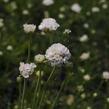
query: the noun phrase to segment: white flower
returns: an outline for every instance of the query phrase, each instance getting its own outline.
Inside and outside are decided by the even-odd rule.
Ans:
[[[104,71],[102,77],[103,75],[103,79],[109,79],[109,72],[108,71]]]
[[[68,95],[67,100],[66,101],[67,105],[71,106],[74,102],[74,96],[72,95]]]
[[[24,24],[23,26],[24,30],[26,33],[33,32],[35,31],[36,27],[36,25],[32,24]]]
[[[66,16],[65,15],[61,13],[57,16],[61,19],[62,19]]]
[[[10,1],[8,0],[2,0],[6,3],[8,3]]]
[[[101,0],[98,2],[102,3],[106,2],[106,0]]]
[[[89,74],[87,74],[83,76],[83,79],[87,81],[89,81],[91,78]]]
[[[93,13],[99,12],[101,10],[97,7],[93,7],[92,10]]]
[[[30,12],[26,9],[25,8],[22,12],[23,15],[28,15],[29,13]]]
[[[81,6],[77,3],[76,3],[71,6],[71,10],[77,13],[80,13],[81,9]]]
[[[55,30],[60,26],[56,21],[55,19],[51,18],[47,18],[43,19],[43,20],[39,26],[39,30],[51,30],[49,31]]]
[[[17,9],[17,6],[16,1],[15,3],[14,1],[10,3],[11,8],[13,11]]]
[[[84,23],[83,27],[87,29],[88,27],[89,29],[89,24],[88,23]]]
[[[54,4],[54,0],[43,0],[42,4],[46,6],[50,6],[50,5]]]
[[[40,63],[44,62],[45,58],[45,55],[39,54],[35,56],[34,59],[36,63]]]
[[[69,29],[65,29],[63,33],[66,34],[72,33],[71,32],[71,30]]]
[[[81,41],[79,42],[86,42],[88,39],[88,35],[84,34],[85,35],[81,36],[79,40]]]
[[[82,60],[86,60],[90,57],[90,53],[89,52],[85,52],[81,54],[80,59]]]
[[[31,64],[27,63],[26,64],[22,62],[21,61],[19,69],[20,73],[24,78],[28,78],[34,71],[34,70],[36,67],[37,66],[33,63],[29,63]]]
[[[71,56],[71,54],[68,48],[63,45],[59,43],[54,43],[56,44],[51,45],[47,50],[45,55],[47,60],[51,63],[52,66],[57,65],[59,65],[67,62]]]
[[[0,28],[4,26],[4,19],[0,18]]]
[[[13,49],[13,46],[12,45],[8,45],[6,49],[10,51],[14,50]]]
[[[108,4],[103,4],[102,7],[103,9],[107,9],[108,8]]]
[[[0,50],[0,56],[4,55],[3,54],[2,50],[1,52]]]

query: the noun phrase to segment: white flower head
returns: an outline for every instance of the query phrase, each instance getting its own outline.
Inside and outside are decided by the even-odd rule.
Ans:
[[[33,63],[29,63],[31,64],[27,63],[26,64],[22,62],[20,64],[19,70],[21,75],[25,78],[29,78],[29,76],[33,73],[35,68],[36,68],[36,65]]]
[[[34,59],[36,63],[43,63],[45,60],[45,55],[39,54],[35,56]]]
[[[4,55],[3,54],[2,50],[1,52],[0,50],[0,56]]]
[[[29,13],[30,12],[26,9],[25,8],[22,12],[23,15],[28,15]]]
[[[81,60],[85,60],[89,59],[90,55],[90,52],[85,52],[81,54],[80,57]]]
[[[87,81],[89,81],[91,78],[89,74],[87,74],[83,76],[83,79]]]
[[[80,12],[82,8],[81,7],[78,3],[76,3],[71,6],[71,10],[77,13],[81,13]]]
[[[51,45],[47,50],[45,55],[46,59],[50,62],[52,66],[57,65],[58,65],[68,62],[68,61],[71,56],[71,54],[68,48],[63,45],[59,43],[54,43],[56,44]]]
[[[12,51],[13,50],[13,46],[12,45],[8,45],[6,49],[9,51]]]
[[[67,34],[71,33],[71,30],[69,29],[65,29],[63,33],[63,34]]]
[[[108,7],[108,3],[107,5],[106,3],[102,5],[103,10],[104,9],[107,9]]]
[[[48,6],[53,5],[54,4],[54,0],[43,0],[42,3],[43,5]]]
[[[38,26],[39,30],[51,30],[49,31],[55,30],[60,26],[56,21],[55,19],[51,18],[47,18],[43,19],[43,20],[39,26],[39,28]]]
[[[0,18],[0,28],[4,26],[4,19],[2,18]]]
[[[104,71],[102,76],[104,77],[102,78],[108,80],[109,78],[109,72],[108,71]]]
[[[81,36],[79,40],[81,41],[79,42],[86,42],[88,40],[88,36],[89,35],[85,34]]]
[[[84,23],[83,26],[83,27],[87,29],[88,27],[89,29],[89,24],[88,23]]]
[[[101,10],[97,7],[93,7],[92,10],[93,13],[99,12]]]
[[[27,33],[34,32],[36,28],[36,25],[32,24],[24,24],[23,27],[25,32]]]

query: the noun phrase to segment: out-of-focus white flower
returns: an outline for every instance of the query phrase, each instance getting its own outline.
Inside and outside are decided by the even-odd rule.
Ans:
[[[43,19],[43,20],[39,26],[39,30],[51,30],[49,31],[55,30],[60,26],[56,21],[55,19],[51,18],[47,18]]]
[[[104,77],[102,78],[108,80],[109,78],[109,72],[108,71],[104,71],[102,76]]]
[[[86,98],[86,94],[84,93],[82,93],[81,96],[82,99]]]
[[[32,24],[24,24],[23,26],[24,30],[26,33],[33,32],[35,31],[36,27],[36,25]]]
[[[65,6],[61,6],[63,7],[60,7],[60,12],[65,12],[66,9]]]
[[[52,66],[57,65],[59,65],[67,62],[71,56],[71,54],[68,48],[63,45],[59,43],[54,43],[56,44],[51,45],[47,50],[45,55],[47,60],[51,63]]]
[[[32,8],[32,4],[30,3],[28,3],[27,6],[28,8]]]
[[[54,0],[43,0],[42,3],[43,5],[48,6],[53,5],[54,4]]]
[[[92,7],[92,12],[95,13],[100,11],[101,10],[97,7]]]
[[[72,33],[71,32],[71,30],[69,29],[65,29],[63,33],[66,34]]]
[[[86,109],[93,109],[89,106],[88,105]]]
[[[92,29],[91,32],[93,34],[97,33],[96,32],[96,30]]]
[[[79,42],[86,42],[88,39],[88,35],[84,34],[85,35],[81,36],[79,40],[81,41]]]
[[[102,3],[106,2],[106,0],[101,0],[98,2]]]
[[[89,59],[90,55],[90,53],[89,52],[85,52],[81,54],[80,57],[81,60],[85,60]]]
[[[93,97],[97,97],[98,93],[96,91],[94,94],[93,92]]]
[[[87,74],[83,76],[83,79],[87,81],[89,81],[91,78],[89,74]]]
[[[36,63],[40,63],[44,62],[45,58],[45,55],[39,54],[37,55],[36,55],[34,59]]]
[[[61,19],[62,19],[66,16],[65,15],[61,13],[57,16]]]
[[[0,50],[0,56],[4,55],[3,54],[2,50],[1,52]]]
[[[10,1],[8,0],[2,0],[6,3],[8,3]]]
[[[4,19],[2,18],[0,18],[0,28],[4,26]]]
[[[83,27],[87,29],[88,27],[89,29],[89,24],[88,23],[84,23]]]
[[[67,100],[66,101],[67,105],[71,106],[74,102],[74,96],[72,95],[68,95]]]
[[[84,90],[84,89],[83,85],[79,85],[78,84],[77,89],[79,92],[83,92]]]
[[[13,11],[17,9],[17,6],[16,1],[15,3],[14,1],[10,3],[10,5]]]
[[[106,100],[109,104],[109,96]]]
[[[33,63],[29,63],[31,64],[27,63],[26,64],[22,62],[20,64],[19,70],[21,75],[25,78],[29,78],[29,76],[33,73],[35,68],[36,68],[36,65]]]
[[[77,13],[80,13],[81,9],[81,6],[77,3],[76,3],[71,6],[71,10]]]
[[[8,45],[6,49],[9,51],[12,51],[13,50],[13,46],[12,45]]]
[[[103,9],[107,9],[108,8],[108,4],[103,4],[102,7]]]
[[[23,16],[24,15],[28,15],[29,13],[30,12],[26,9],[22,11]]]

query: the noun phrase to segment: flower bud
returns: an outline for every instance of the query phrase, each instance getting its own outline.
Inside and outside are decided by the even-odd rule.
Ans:
[[[45,56],[41,54],[37,54],[39,55],[36,55],[34,59],[36,63],[43,63],[45,59]]]

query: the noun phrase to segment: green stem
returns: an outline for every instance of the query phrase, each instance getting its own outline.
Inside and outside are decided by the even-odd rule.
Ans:
[[[19,98],[18,105],[20,108],[21,98],[21,81],[19,84]]]
[[[51,109],[54,109],[55,105],[56,104],[61,92],[65,84],[66,80],[66,78],[62,83],[60,88],[58,92],[57,93],[56,97],[51,107]]]
[[[40,76],[42,75],[40,74],[40,76],[38,77],[38,80],[36,85],[36,88],[35,87],[34,96],[33,96],[33,101],[32,101],[32,109],[34,109],[35,102],[39,85],[40,82],[39,82],[40,81]],[[40,72],[41,73],[41,72]]]
[[[44,99],[46,91],[46,87],[53,74],[55,70],[55,66],[54,66],[52,71],[49,76],[44,87],[43,91],[40,102],[39,103],[38,109],[40,109],[42,103]]]
[[[24,103],[24,99],[26,86],[26,80],[24,78],[23,89],[23,90],[21,102],[21,109],[23,109],[24,105],[23,107]]]
[[[31,46],[31,36],[29,36],[28,45],[28,53],[27,62],[29,62],[30,61],[31,49],[30,50]]]

